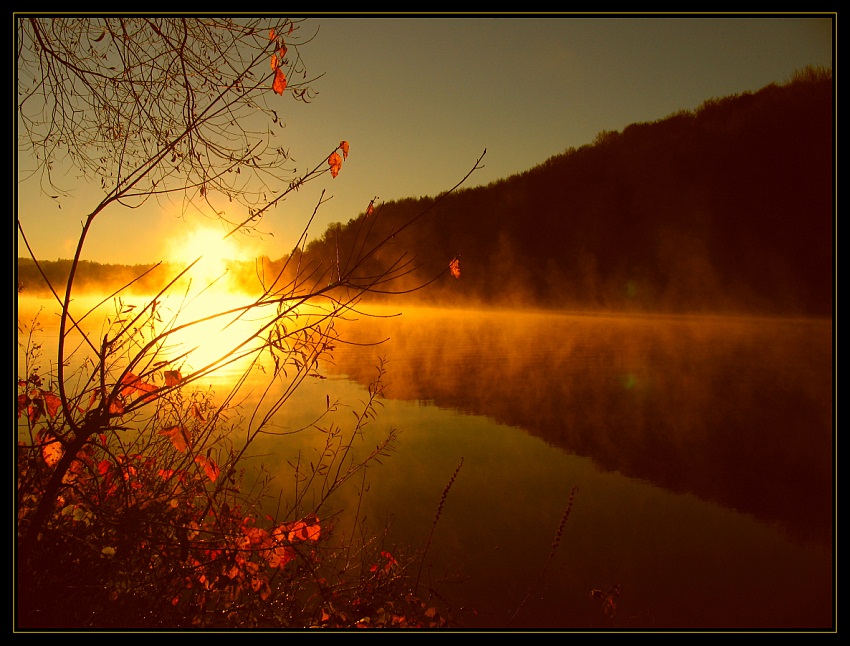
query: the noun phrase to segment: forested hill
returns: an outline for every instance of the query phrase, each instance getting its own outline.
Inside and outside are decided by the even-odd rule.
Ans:
[[[308,258],[289,265],[303,268],[316,261],[330,276],[338,261],[396,232],[387,245],[359,270],[362,276],[377,275],[404,254],[420,266],[394,287],[413,288],[441,273],[440,278],[413,295],[435,304],[508,306],[665,312],[733,312],[830,316],[833,306],[834,163],[833,79],[830,71],[806,69],[785,84],[768,86],[756,92],[709,100],[694,111],[683,111],[651,123],[636,123],[619,132],[601,132],[593,143],[570,149],[521,174],[481,187],[463,189],[442,199],[431,197],[388,202],[343,224],[334,223],[306,248]],[[31,262],[18,261],[19,282],[32,292],[43,288]],[[103,272],[129,281],[127,267],[82,266],[79,281]],[[67,274],[67,260],[43,266],[60,285]],[[460,279],[453,278],[447,270],[453,258],[460,257]],[[267,259],[269,276],[285,259]],[[255,267],[240,268],[231,269],[254,275]],[[421,214],[412,225],[397,231]]]
[[[376,239],[433,206],[420,220],[397,235],[378,259],[384,263],[395,259],[399,251],[410,251],[423,266],[416,278],[421,280],[447,268],[453,257],[460,255],[460,280],[447,274],[417,295],[440,303],[479,302],[510,305],[679,312],[731,311],[831,315],[833,300],[834,165],[833,88],[831,71],[806,69],[784,85],[769,85],[757,92],[710,100],[693,111],[683,111],[651,123],[636,123],[619,132],[602,132],[592,144],[569,150],[524,173],[486,186],[459,191],[436,203],[431,197],[386,203],[373,216],[371,236]],[[354,242],[365,214],[347,223],[333,225],[307,249],[330,264]]]

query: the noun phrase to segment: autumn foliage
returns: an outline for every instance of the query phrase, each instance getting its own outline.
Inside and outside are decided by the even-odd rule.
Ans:
[[[270,40],[276,42],[277,49],[272,55],[270,61],[271,68],[275,75],[272,88],[276,94],[282,95],[287,85],[286,76],[282,68],[288,64],[286,58],[287,48],[282,38],[277,37],[275,30],[271,30],[269,36]]]
[[[17,21],[19,148],[28,151],[45,177],[40,189],[53,185],[52,168],[67,164],[74,181],[99,183],[105,197],[90,209],[66,273],[52,276],[29,243],[20,217],[17,228],[35,268],[59,309],[56,351],[45,369],[31,327],[19,322],[16,473],[16,628],[23,629],[440,627],[451,623],[449,611],[419,579],[420,553],[383,545],[379,531],[338,507],[333,495],[393,448],[397,430],[361,452],[351,447],[373,415],[381,374],[352,423],[307,426],[326,443],[317,460],[292,466],[292,486],[274,484],[291,499],[269,503],[271,480],[288,474],[243,466],[256,437],[276,430],[275,415],[305,380],[319,377],[319,361],[329,358],[335,338],[334,321],[349,316],[365,293],[381,289],[410,270],[404,261],[389,271],[371,273],[365,261],[392,237],[369,249],[362,240],[346,262],[317,268],[304,253],[311,217],[297,246],[269,276],[256,271],[257,294],[231,308],[193,309],[211,284],[194,291],[192,267],[165,267],[168,278],[141,292],[143,305],[122,302],[154,267],[117,278],[119,286],[92,308],[79,302],[86,237],[106,211],[170,194],[201,210],[226,197],[230,209],[214,213],[232,233],[255,233],[265,214],[295,191],[328,172],[335,179],[351,150],[345,139],[303,175],[292,170],[288,150],[271,142],[272,126],[283,127],[275,103],[282,94],[307,103],[313,96],[299,52],[298,19],[109,17],[88,19],[27,17]],[[248,329],[231,345],[217,346],[199,329],[227,318],[221,327],[250,319]],[[215,394],[206,377],[244,361],[224,395]],[[245,404],[254,370],[264,374],[259,400]],[[246,127],[247,118],[267,118],[268,128]],[[161,304],[172,297],[179,304],[165,313]],[[201,345],[215,356],[196,360]]]
[[[450,263],[449,267],[451,275],[458,280],[461,277],[460,262],[459,258],[455,257]]]
[[[118,432],[107,428],[92,437],[74,454],[49,518],[32,545],[25,545],[19,565],[19,618],[23,627],[240,625],[250,620],[252,604],[270,599],[275,579],[291,579],[300,562],[314,564],[320,559],[314,548],[323,536],[317,516],[280,522],[265,518],[269,528],[260,527],[257,515],[240,495],[236,472],[220,473],[221,449],[209,445],[204,454],[192,451],[194,441],[203,442],[205,414],[212,410],[212,401],[196,392],[185,400],[179,390],[162,403],[179,412],[181,422],[151,435],[128,429]],[[33,440],[18,444],[18,523],[24,532],[32,521],[50,479],[62,459],[67,442],[60,442],[58,396],[46,389],[36,373],[19,383],[18,416],[26,418]],[[156,386],[138,379],[128,379],[122,397],[150,397]]]
[[[259,494],[242,492],[243,475],[224,436],[217,440],[211,433],[228,413],[216,403],[212,393],[185,388],[179,370],[163,370],[143,378],[129,371],[116,383],[112,422],[76,446],[64,429],[62,402],[50,383],[33,370],[18,382],[17,414],[29,440],[20,439],[17,451],[17,513],[20,538],[18,569],[18,620],[20,628],[291,627],[435,627],[449,624],[447,613],[417,597],[410,581],[410,563],[379,545],[356,547],[361,557],[351,566],[352,544],[335,539],[333,518],[322,520],[314,510],[277,519],[261,511]],[[156,406],[156,424],[147,430],[126,413],[137,400]],[[61,486],[36,537],[31,531],[55,474],[62,473]],[[98,398],[85,397],[88,407],[95,411]]]
[[[328,161],[332,177],[336,178],[342,166],[342,162],[348,157],[349,147],[349,143],[346,141],[341,141],[337,149],[329,156]],[[342,151],[342,156],[341,158],[337,151]]]

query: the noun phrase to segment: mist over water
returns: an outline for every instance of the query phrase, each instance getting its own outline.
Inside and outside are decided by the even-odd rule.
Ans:
[[[368,354],[389,357],[388,398],[429,402],[441,407],[489,417],[500,423],[518,427],[560,449],[593,459],[600,468],[649,481],[671,491],[695,495],[782,525],[797,536],[829,542],[832,535],[832,332],[830,320],[693,316],[570,315],[561,313],[457,310],[415,310],[398,318],[374,318],[351,328],[351,338],[361,343],[387,338],[387,342],[374,348],[342,347],[333,368],[363,383],[367,378]]]
[[[424,579],[445,595],[468,627],[503,628],[520,605],[513,627],[829,628],[833,604],[833,357],[831,320],[709,316],[671,316],[404,307],[367,307],[358,320],[337,323],[340,339],[331,362],[320,367],[324,379],[308,379],[277,420],[282,434],[257,444],[254,461],[280,476],[280,496],[290,496],[288,463],[317,454],[323,440],[305,429],[335,401],[341,425],[363,401],[380,359],[386,359],[385,400],[361,439],[365,451],[394,427],[402,431],[395,453],[332,501],[340,509],[356,509],[372,528],[388,527],[387,548],[423,545],[450,475],[464,461],[437,523]],[[579,488],[557,553],[543,579],[537,581],[573,487]],[[607,619],[589,591],[620,585],[617,616]],[[214,383],[226,390],[227,372]]]
[[[407,424],[429,438],[416,464],[438,455],[444,476],[452,470],[447,454],[464,457],[465,475],[477,481],[470,502],[459,500],[455,550],[494,548],[489,601],[510,606],[502,591],[515,588],[544,557],[572,486],[579,486],[575,510],[569,519],[562,572],[552,577],[523,617],[535,626],[588,625],[600,619],[580,596],[591,588],[628,581],[630,597],[622,600],[630,625],[668,627],[797,627],[830,624],[833,518],[832,324],[830,320],[708,316],[639,316],[486,310],[405,309],[400,317],[364,319],[345,336],[362,345],[385,339],[380,345],[341,346],[332,370],[366,384],[372,358],[388,358],[387,398],[409,402]],[[472,447],[456,436],[476,437]],[[421,523],[429,516],[425,507],[418,512]],[[442,410],[457,411],[452,417],[439,417]],[[399,468],[409,480],[411,466]]]

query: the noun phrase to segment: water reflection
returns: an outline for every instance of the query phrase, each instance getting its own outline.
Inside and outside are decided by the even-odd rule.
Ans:
[[[782,526],[796,538],[828,544],[832,541],[833,488],[832,419],[832,344],[831,321],[721,318],[581,316],[459,311],[406,310],[402,317],[369,319],[343,333],[357,343],[389,338],[381,347],[348,347],[337,352],[335,370],[365,384],[371,375],[370,358],[382,354],[389,358],[388,397],[433,402],[436,406],[487,416],[502,423],[517,426],[570,453],[588,457],[604,469],[642,479],[674,492],[689,493]]]
[[[366,344],[388,337],[383,346],[339,344],[327,378],[307,379],[274,424],[280,434],[257,441],[248,464],[262,464],[279,479],[279,494],[269,505],[286,505],[292,495],[291,462],[314,459],[324,445],[320,432],[297,432],[328,411],[328,402],[340,402],[335,422],[347,429],[375,371],[378,356],[388,357],[386,398],[377,418],[358,439],[358,450],[368,451],[392,428],[402,429],[399,452],[331,501],[337,510],[356,510],[372,529],[391,524],[386,547],[421,546],[428,535],[441,494],[462,457],[465,463],[444,506],[423,577],[447,598],[467,627],[502,628],[530,591],[513,627],[786,628],[829,628],[832,617],[832,342],[830,321],[585,316],[407,309],[402,317],[368,318],[338,328],[343,339]],[[551,549],[553,535],[574,485],[580,489],[557,556],[541,581],[536,580]],[[623,587],[616,618],[606,618],[588,592],[617,584]],[[263,386],[247,381],[244,407],[251,410],[251,392]],[[215,387],[227,391],[228,371],[221,372]]]

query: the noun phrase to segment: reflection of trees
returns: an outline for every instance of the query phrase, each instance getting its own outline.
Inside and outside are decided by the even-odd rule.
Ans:
[[[433,401],[436,405],[490,417],[503,424],[520,427],[563,450],[593,459],[601,467],[651,482],[670,491],[690,493],[771,522],[780,522],[794,534],[828,542],[831,533],[832,489],[831,329],[825,321],[763,321],[740,319],[646,319],[474,313],[445,311],[434,317],[410,315],[376,329],[372,324],[360,330],[374,339],[392,337],[384,351],[394,367],[386,395],[397,399]],[[336,369],[363,381],[359,353],[345,352],[338,357]]]

